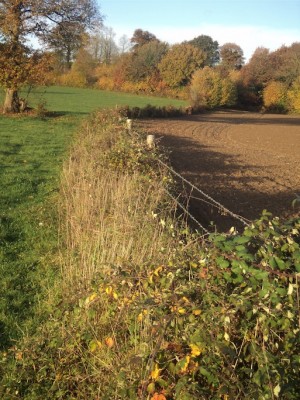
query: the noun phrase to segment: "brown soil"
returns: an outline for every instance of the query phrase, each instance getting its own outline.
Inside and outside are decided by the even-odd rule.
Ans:
[[[250,220],[258,218],[264,208],[276,216],[285,217],[299,215],[299,208],[293,208],[292,203],[298,193],[300,196],[300,118],[296,116],[287,116],[231,111],[210,113],[176,119],[142,121],[142,127],[149,133],[154,134],[161,144],[169,148],[171,152],[170,157],[173,168],[187,179],[230,210]],[[219,229],[228,229],[231,225],[236,225],[234,220],[225,218],[201,200],[196,200],[191,197],[199,197],[195,191],[191,193],[190,208],[193,215],[202,223],[208,225],[212,220]]]

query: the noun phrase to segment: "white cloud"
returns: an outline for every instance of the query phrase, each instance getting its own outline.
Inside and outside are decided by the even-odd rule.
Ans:
[[[183,28],[169,27],[154,27],[149,26],[144,28],[144,30],[148,30],[156,35],[160,39],[172,44],[181,42],[185,40],[190,40],[202,34],[210,36],[215,40],[217,40],[220,46],[228,42],[233,42],[237,44],[243,49],[246,60],[249,59],[257,47],[264,47],[268,48],[272,51],[275,50],[283,45],[291,45],[293,42],[300,41],[300,29],[274,29],[265,27],[253,26],[228,26],[208,24],[206,25],[201,25],[198,27]],[[134,31],[125,26],[123,27],[114,28],[114,30],[118,36],[125,34],[129,37],[131,37]]]

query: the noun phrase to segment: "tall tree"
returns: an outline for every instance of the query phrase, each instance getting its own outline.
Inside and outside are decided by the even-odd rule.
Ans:
[[[115,42],[114,37],[115,39],[115,34],[112,28],[103,26],[94,33],[94,34],[90,36],[89,41],[87,48],[93,57],[97,62],[107,64],[111,64],[112,60],[118,55],[118,47]]]
[[[240,46],[234,43],[225,43],[220,49],[221,62],[222,66],[229,70],[237,70],[241,69],[244,63],[244,56],[243,51]]]
[[[133,34],[132,38],[130,40],[133,45],[133,50],[135,50],[139,47],[148,43],[152,41],[159,41],[154,34],[151,33],[147,31],[145,31],[141,29],[136,29]]]
[[[199,49],[189,44],[183,44],[178,44],[173,46],[164,57],[159,65],[159,70],[162,77],[167,84],[171,87],[177,87],[184,86],[188,84],[194,72],[198,69],[204,66],[205,54]]]
[[[300,42],[296,42],[289,46],[283,46],[271,54],[270,58],[275,66],[276,64],[276,70],[274,74],[274,79],[284,83],[288,86],[291,86],[296,79],[300,76]]]
[[[81,23],[72,21],[63,21],[55,25],[52,28],[49,32],[44,32],[40,35],[40,39],[47,44],[47,47],[51,50],[55,52],[64,68],[70,69],[74,58],[76,53],[80,48],[86,38],[85,31],[85,27]]]
[[[254,52],[248,63],[244,67],[241,72],[243,83],[247,86],[251,86],[256,88],[260,90],[272,79],[274,72],[274,66],[271,61],[269,49],[262,47],[258,47]]]
[[[125,53],[125,52],[129,51],[132,45],[130,40],[126,35],[122,35],[119,40],[119,50],[121,54]]]
[[[206,57],[204,64],[206,66],[213,66],[217,64],[219,62],[220,58],[219,50],[219,46],[218,42],[213,40],[210,36],[205,35],[201,35],[197,37],[196,37],[190,41],[188,43],[196,47],[197,47],[205,53]]]
[[[147,43],[143,45],[138,47],[135,52],[131,54],[131,61],[128,67],[127,72],[129,79],[135,81],[139,81],[151,76],[158,72],[158,65],[167,52],[168,51],[168,47],[167,43],[159,42],[154,40]]]
[[[19,105],[18,90],[34,76],[33,69],[34,63],[30,62],[34,57],[34,53],[26,43],[28,35],[40,35],[43,31],[45,38],[47,31],[51,30],[53,26],[58,25],[64,26],[68,23],[78,23],[85,27],[90,26],[97,14],[97,9],[94,0],[0,0],[0,30],[1,48],[0,81],[6,92],[6,96],[3,111],[6,112],[19,112]]]

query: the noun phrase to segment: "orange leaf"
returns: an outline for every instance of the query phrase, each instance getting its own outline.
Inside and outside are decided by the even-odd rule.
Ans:
[[[114,346],[114,342],[113,338],[109,337],[108,336],[105,340],[106,345],[110,348],[112,348]]]
[[[163,394],[155,393],[151,398],[150,400],[167,400],[165,396]]]

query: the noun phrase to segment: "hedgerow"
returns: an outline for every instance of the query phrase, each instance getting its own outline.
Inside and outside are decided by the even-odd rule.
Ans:
[[[174,217],[175,211],[164,194],[164,188],[174,190],[174,183],[164,170],[158,169],[155,159],[160,156],[159,150],[149,150],[144,144],[144,134],[135,129],[128,133],[122,119],[115,112],[95,115],[73,151],[67,171],[74,169],[69,185],[64,188],[66,202],[64,216],[69,219],[61,227],[67,227],[65,246],[70,249],[65,256],[59,304],[49,312],[49,318],[33,337],[29,337],[10,350],[5,356],[13,359],[11,370],[6,371],[0,392],[2,399],[147,399],[155,400],[224,399],[298,399],[300,355],[299,332],[300,219],[282,221],[266,212],[242,232],[231,229],[229,233],[214,233],[206,240]],[[103,191],[110,204],[97,200]],[[124,180],[133,188],[124,190]],[[107,176],[105,188],[100,174]],[[156,193],[155,201],[150,197],[150,193]],[[114,197],[113,190],[122,193]]]

